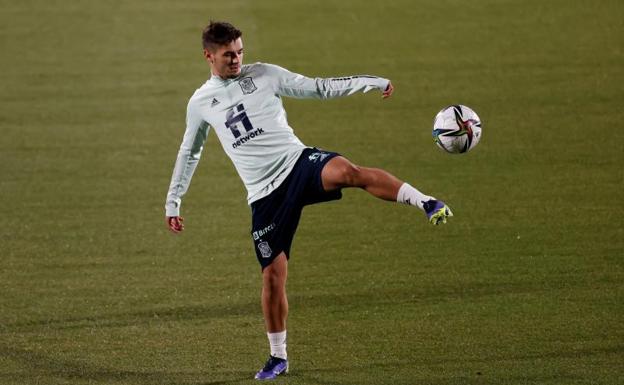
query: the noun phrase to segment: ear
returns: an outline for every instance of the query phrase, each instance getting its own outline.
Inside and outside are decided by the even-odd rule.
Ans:
[[[213,53],[209,51],[209,50],[205,48],[203,51],[205,59],[210,63],[212,64],[214,61],[214,57]]]

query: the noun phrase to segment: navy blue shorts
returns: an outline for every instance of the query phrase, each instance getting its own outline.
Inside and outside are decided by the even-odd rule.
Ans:
[[[304,206],[317,203],[340,199],[342,194],[340,189],[325,191],[322,185],[321,174],[323,168],[329,160],[340,154],[332,152],[327,152],[314,148],[306,148],[300,156],[290,173],[280,186],[269,195],[251,204],[252,216],[252,228],[251,232],[258,261],[264,270],[283,251],[289,259],[292,241]]]

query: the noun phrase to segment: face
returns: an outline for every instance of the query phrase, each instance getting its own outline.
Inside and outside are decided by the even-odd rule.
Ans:
[[[243,56],[243,46],[242,39],[239,38],[225,45],[218,46],[214,52],[204,48],[204,56],[210,65],[212,73],[222,78],[232,78],[236,77],[240,74]]]

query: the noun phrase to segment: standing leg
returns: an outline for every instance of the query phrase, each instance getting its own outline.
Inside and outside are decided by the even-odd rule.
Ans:
[[[285,253],[281,252],[263,272],[262,305],[266,328],[270,346],[270,357],[264,368],[257,373],[255,378],[263,380],[276,378],[280,374],[288,372],[288,365],[286,347],[287,332],[286,331],[286,322],[288,314],[288,303],[286,293],[286,286],[288,262]]]
[[[285,254],[282,252],[274,259],[272,263],[263,270],[262,305],[266,328],[268,333],[276,333],[286,331],[286,321],[288,313],[288,303],[286,293],[286,286],[288,262]]]

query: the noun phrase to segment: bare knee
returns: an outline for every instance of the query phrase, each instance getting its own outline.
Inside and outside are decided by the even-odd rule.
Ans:
[[[277,290],[285,284],[285,277],[277,272],[273,271],[265,271],[263,275],[263,284],[266,289],[273,290]]]
[[[348,183],[353,186],[358,186],[358,187],[363,185],[362,174],[363,174],[362,169],[362,168],[356,165],[352,164],[345,170],[345,178],[347,182]]]
[[[351,163],[341,165],[339,172],[341,181],[343,186],[354,187],[360,187],[363,185],[362,176],[362,168],[358,166]]]
[[[264,269],[263,274],[263,288],[272,292],[277,291],[283,290],[285,286],[287,277],[287,264],[286,260],[285,255],[280,254],[271,264]]]
[[[339,156],[330,160],[324,168],[321,175],[323,186],[327,191],[338,188],[349,187],[364,187],[367,182],[367,177],[366,168],[358,166],[352,163],[344,157]]]

